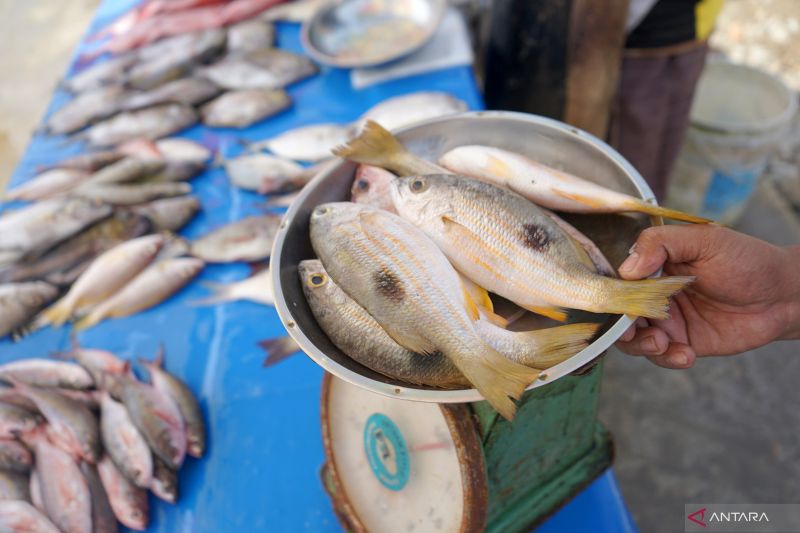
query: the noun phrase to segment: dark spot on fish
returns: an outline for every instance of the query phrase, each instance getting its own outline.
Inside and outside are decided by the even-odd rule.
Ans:
[[[390,300],[397,302],[403,301],[405,294],[405,290],[402,283],[393,272],[387,269],[382,269],[374,274],[373,277],[378,292]]]
[[[364,192],[368,191],[369,189],[369,183],[367,180],[363,179],[359,179],[356,184],[359,191]]]
[[[525,246],[536,251],[540,251],[546,248],[550,242],[550,237],[546,230],[540,226],[530,223],[523,225],[522,235],[522,241]]]

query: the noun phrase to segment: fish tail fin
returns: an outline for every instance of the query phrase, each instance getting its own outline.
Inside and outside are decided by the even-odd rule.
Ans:
[[[165,347],[163,342],[160,342],[158,350],[152,364],[159,368],[164,368],[165,351]]]
[[[65,297],[59,300],[54,304],[43,311],[40,316],[41,320],[40,322],[44,324],[49,324],[55,327],[61,326],[68,321],[72,314],[73,310],[73,303]]]
[[[593,323],[577,323],[538,330],[521,332],[516,335],[530,342],[535,348],[535,353],[530,366],[543,369],[556,365],[571,357],[589,345],[590,340],[598,330],[601,324]]]
[[[209,282],[201,282],[200,284],[212,293],[207,298],[203,298],[189,302],[190,306],[207,306],[230,301],[232,298],[231,286],[224,284]]]
[[[295,353],[301,350],[299,346],[290,336],[284,336],[260,341],[259,340],[258,345],[267,352],[267,356],[262,363],[264,367],[272,366],[284,360]]]
[[[669,298],[674,294],[682,290],[696,278],[692,276],[673,276],[636,281],[625,281],[608,278],[610,290],[608,292],[604,303],[606,307],[605,312],[625,314],[640,317],[659,319],[669,319]]]
[[[397,157],[406,153],[406,149],[390,132],[375,122],[370,120],[364,126],[360,135],[345,144],[333,149],[333,154],[349,160],[381,167],[392,166],[391,162]]]
[[[526,387],[538,377],[540,371],[511,361],[486,344],[481,343],[473,353],[465,356],[460,354],[455,357],[449,354],[454,363],[464,376],[483,396],[494,409],[502,416],[508,420],[513,420],[517,407],[511,398],[520,399]]]
[[[73,331],[78,332],[88,328],[92,327],[100,322],[104,319],[104,316],[99,313],[92,311],[75,322],[73,327]]]
[[[651,204],[644,201],[638,200],[632,203],[636,206],[635,210],[651,215],[660,216],[671,219],[686,222],[698,224],[704,224],[713,223],[714,221],[706,218],[694,215],[677,210]]]

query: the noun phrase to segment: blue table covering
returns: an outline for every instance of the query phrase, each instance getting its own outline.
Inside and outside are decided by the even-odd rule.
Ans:
[[[193,307],[187,304],[208,292],[196,281],[168,301],[136,316],[105,322],[78,335],[80,345],[110,350],[125,358],[153,357],[162,343],[166,350],[166,368],[186,381],[197,394],[208,423],[209,445],[205,459],[188,458],[180,473],[181,494],[177,505],[167,504],[151,497],[151,531],[339,531],[333,510],[318,478],[323,456],[319,418],[319,394],[322,372],[310,359],[299,354],[271,368],[262,368],[263,353],[256,345],[257,341],[285,334],[274,309],[252,303],[240,302],[210,307]],[[421,90],[446,91],[466,101],[471,109],[480,109],[483,105],[470,67],[457,67],[388,82],[357,91],[351,87],[348,70],[322,67],[320,74],[287,89],[295,103],[290,110],[242,131],[195,126],[180,135],[215,147],[228,157],[241,151],[240,139],[259,140],[308,123],[352,121],[373,105],[389,97]],[[263,197],[231,187],[222,169],[213,167],[191,182],[204,209],[180,234],[192,238],[228,222],[261,212]],[[34,136],[11,180],[13,186],[34,176],[38,168],[86,150],[84,146],[61,137]],[[0,341],[1,361],[46,355],[69,348],[70,328],[48,328],[32,334],[20,342]],[[580,516],[606,509],[624,509],[611,474],[607,474],[551,520],[555,525],[573,515],[573,506]],[[248,267],[242,264],[208,266],[197,280],[224,282],[247,277]],[[103,0],[90,29],[92,33],[132,7],[137,2]],[[297,24],[278,24],[278,47],[302,53]],[[48,115],[71,99],[67,93],[57,90],[49,107]],[[601,519],[588,521],[596,532]],[[88,48],[83,44],[73,58]],[[78,67],[74,60],[68,74]]]

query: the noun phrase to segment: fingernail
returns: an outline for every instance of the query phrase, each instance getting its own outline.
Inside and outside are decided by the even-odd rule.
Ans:
[[[658,349],[656,340],[654,336],[651,335],[646,337],[642,341],[642,346],[644,350],[648,352],[655,353]]]
[[[677,353],[669,357],[669,363],[674,366],[686,366],[688,362],[688,357],[683,353]]]
[[[629,256],[620,266],[619,269],[620,272],[630,272],[634,270],[639,260],[639,254],[636,252],[632,252]]]

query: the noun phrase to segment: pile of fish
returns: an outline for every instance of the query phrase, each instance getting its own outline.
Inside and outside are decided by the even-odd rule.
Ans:
[[[198,403],[187,385],[162,368],[162,355],[154,361],[140,361],[150,377],[149,383],[137,380],[129,364],[108,351],[76,347],[67,355],[78,363],[47,359],[26,359],[0,365],[0,380],[11,385],[0,388],[0,531],[63,532],[85,533],[118,531],[118,522],[131,529],[145,530],[149,521],[147,490],[166,502],[175,503],[178,497],[178,471],[187,455],[202,458],[206,447],[205,423]]]
[[[361,164],[352,187],[352,201],[317,205],[310,217],[310,239],[318,259],[302,261],[298,268],[302,287],[317,323],[342,352],[374,371],[400,381],[438,387],[474,386],[503,417],[514,418],[515,402],[542,370],[564,361],[588,345],[600,326],[595,323],[571,323],[539,330],[516,332],[506,329],[519,313],[502,317],[495,312],[491,293],[513,302],[521,312],[531,312],[567,323],[571,309],[663,319],[668,317],[669,298],[694,279],[679,276],[633,281],[621,280],[595,244],[551,210],[586,213],[639,212],[703,224],[707,220],[644,202],[508,151],[486,146],[461,146],[445,153],[436,164],[415,156],[382,126],[369,121],[360,135],[334,153]]]

